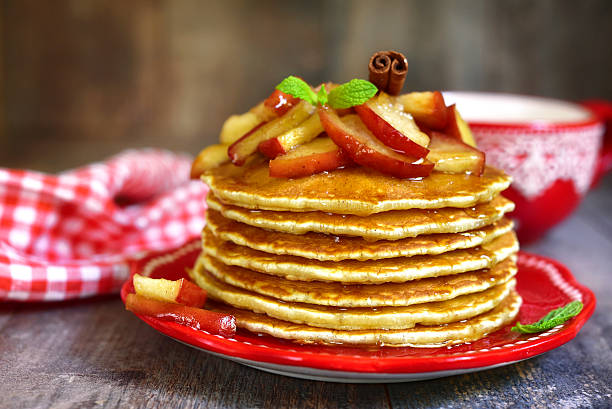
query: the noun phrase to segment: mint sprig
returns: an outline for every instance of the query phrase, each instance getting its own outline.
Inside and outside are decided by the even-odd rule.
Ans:
[[[318,100],[317,94],[316,94],[307,83],[300,78],[293,76],[288,76],[275,88],[285,93],[301,99],[306,101],[312,104],[312,105],[316,105]]]
[[[328,105],[335,109],[349,108],[353,106],[360,105],[364,103],[374,96],[378,90],[376,86],[368,81],[359,79],[354,79],[333,89],[329,94],[323,84],[317,94],[312,89],[306,82],[299,78],[294,76],[288,76],[275,88],[283,92],[306,101],[314,105]]]
[[[557,309],[551,311],[538,321],[532,324],[525,324],[517,323],[511,330],[516,332],[525,333],[534,333],[546,331],[562,323],[579,314],[583,307],[583,303],[579,301],[572,301],[566,305]]]
[[[378,90],[376,86],[368,81],[359,79],[355,79],[343,84],[332,90],[329,94],[329,105],[333,108],[337,109],[350,108],[350,107],[360,105],[364,103],[374,96]]]

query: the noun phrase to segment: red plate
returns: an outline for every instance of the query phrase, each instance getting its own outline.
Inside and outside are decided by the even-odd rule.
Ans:
[[[480,370],[505,365],[529,358],[560,346],[575,337],[595,309],[595,296],[590,290],[577,282],[568,269],[557,261],[536,255],[520,252],[518,259],[518,291],[523,298],[523,302],[518,319],[524,323],[534,322],[551,310],[574,300],[581,300],[585,305],[580,314],[567,322],[543,333],[537,334],[520,334],[510,331],[510,325],[476,342],[454,346],[434,348],[390,347],[364,347],[300,345],[284,340],[239,330],[234,339],[228,339],[177,324],[143,316],[138,317],[157,330],[183,343],[222,357],[264,370],[296,377],[332,381],[361,382],[395,382],[428,379]],[[132,272],[156,278],[178,279],[186,276],[185,270],[194,264],[200,248],[199,240],[175,250],[150,256],[132,265]],[[127,294],[134,291],[132,281],[128,280],[122,288],[121,296],[124,301]]]

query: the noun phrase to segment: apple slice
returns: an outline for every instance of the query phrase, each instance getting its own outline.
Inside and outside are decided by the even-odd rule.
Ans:
[[[243,165],[246,159],[251,155],[256,152],[260,143],[271,138],[273,138],[283,134],[294,128],[305,120],[315,111],[315,107],[309,103],[302,100],[296,105],[280,117],[266,123],[242,137],[232,144],[228,149],[228,155],[233,163],[238,166]]]
[[[381,142],[398,152],[411,156],[418,157],[425,157],[428,152],[427,146],[429,142],[429,138],[425,133],[421,132],[411,116],[403,111],[402,109],[393,98],[386,94],[381,92],[378,96],[371,99],[362,105],[354,107],[357,113],[363,122],[368,128]]]
[[[330,108],[326,106],[319,108],[318,112],[323,126],[330,138],[348,154],[355,163],[368,167],[393,176],[403,178],[428,176],[435,165],[422,158],[412,158],[394,151],[378,140],[368,129],[357,115],[347,115],[341,118]]]
[[[207,293],[195,284],[183,278],[175,281],[164,279],[155,279],[135,274],[133,277],[133,283],[136,293],[145,297],[161,301],[177,303],[193,307],[200,308],[205,304]]]
[[[271,138],[260,143],[258,147],[259,151],[271,159],[288,152],[295,147],[311,141],[324,131],[319,118],[317,114],[311,116],[296,127],[277,137]]]
[[[230,116],[223,124],[219,139],[222,144],[231,144],[250,131],[261,124],[283,115],[292,107],[298,103],[299,99],[275,89],[270,96],[244,114]]]
[[[236,332],[236,326],[235,317],[231,315],[221,313],[183,305],[160,301],[148,298],[141,295],[132,293],[127,295],[126,300],[126,309],[136,314],[154,317],[166,321],[171,321],[199,330],[221,335],[225,337],[233,337]]]
[[[275,118],[278,116],[274,110],[268,108],[265,103],[268,100],[264,100],[255,106],[251,108],[248,112],[254,114],[259,118],[261,122],[266,122]]]
[[[228,145],[224,144],[216,144],[204,148],[197,156],[192,164],[190,175],[192,179],[198,179],[203,172],[217,166],[229,160],[227,153]]]
[[[300,99],[275,89],[266,99],[254,107],[249,110],[251,112],[258,116],[261,120],[266,122],[283,115],[291,108],[299,103]]]
[[[253,112],[250,111],[243,114],[230,116],[223,124],[220,134],[219,139],[222,144],[231,144],[258,125],[263,122],[260,116]]]
[[[470,174],[481,175],[484,170],[485,160],[485,154],[477,149],[452,136],[447,135],[436,131],[432,131],[430,136],[431,140],[429,148],[431,153],[426,158],[435,163],[435,170],[448,173],[466,173]]]
[[[275,89],[269,97],[263,102],[263,106],[274,113],[278,117],[282,116],[291,108],[299,103],[300,99],[276,89]]]
[[[310,142],[300,146],[291,151],[287,154],[279,156],[269,162],[270,176],[275,177],[294,178],[307,176],[325,171],[329,171],[353,164],[353,162],[347,154],[327,136],[317,138]]]
[[[398,97],[399,101],[403,106],[405,112],[410,113],[414,118],[417,124],[435,130],[441,130],[445,128],[447,124],[449,116],[449,111],[446,105],[442,94],[437,90],[432,92],[414,92],[402,95]]]
[[[444,132],[445,133],[456,138],[473,147],[477,146],[473,135],[469,126],[463,119],[459,113],[457,109],[455,103],[449,107],[449,120],[446,128]]]

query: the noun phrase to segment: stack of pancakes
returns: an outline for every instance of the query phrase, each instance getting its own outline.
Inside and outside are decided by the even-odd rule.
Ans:
[[[192,280],[206,290],[213,301],[210,308],[235,315],[238,326],[251,331],[306,343],[333,343],[426,346],[453,344],[476,340],[510,323],[517,315],[522,300],[515,291],[517,241],[512,222],[503,216],[514,208],[514,204],[498,194],[510,185],[510,177],[489,166],[482,176],[436,173],[422,179],[397,179],[360,166],[296,179],[269,178],[267,163],[258,158],[240,168],[227,163],[207,171],[201,178],[212,188],[208,200],[207,224],[203,232],[203,251],[191,273]]]

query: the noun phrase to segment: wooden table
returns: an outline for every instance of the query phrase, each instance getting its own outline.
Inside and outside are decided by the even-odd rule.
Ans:
[[[552,407],[567,408],[612,406],[612,178],[608,176],[597,190],[592,192],[573,216],[538,243],[524,249],[558,259],[567,265],[581,282],[593,289],[598,298],[597,310],[576,339],[553,351],[514,365],[471,374],[421,382],[397,384],[340,384],[300,380],[266,373],[199,352],[163,336],[124,310],[117,296],[69,303],[33,305],[0,304],[0,408],[173,407],[235,407],[308,408],[349,407],[381,408],[398,407]]]

